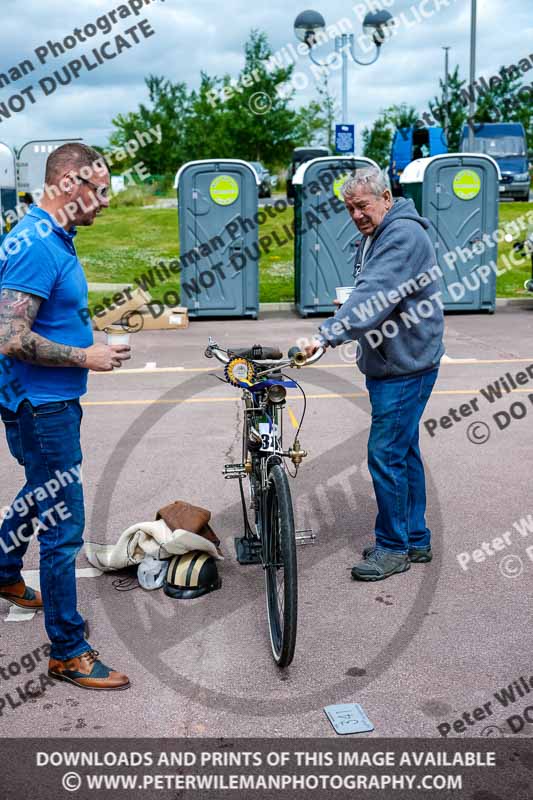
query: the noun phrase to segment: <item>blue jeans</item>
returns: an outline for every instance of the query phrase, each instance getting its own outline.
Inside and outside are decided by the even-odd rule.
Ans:
[[[371,427],[368,445],[368,464],[373,482],[378,509],[375,527],[376,545],[378,549],[407,554],[409,548],[429,549],[431,534],[425,523],[426,495],[424,470],[419,447],[419,423],[437,378],[438,367],[431,371],[418,376],[408,376],[392,379],[366,379],[366,385],[369,392],[372,414]]]
[[[66,660],[91,649],[84,637],[84,621],[77,610],[75,562],[83,543],[84,505],[81,469],[80,424],[83,411],[77,399],[33,406],[25,399],[15,413],[0,406],[0,414],[5,426],[8,446],[12,456],[24,467],[26,482],[11,506],[2,510],[3,521],[0,530],[0,586],[20,581],[23,558],[33,533],[38,536],[40,548],[40,579],[46,630],[51,642],[51,658]]]

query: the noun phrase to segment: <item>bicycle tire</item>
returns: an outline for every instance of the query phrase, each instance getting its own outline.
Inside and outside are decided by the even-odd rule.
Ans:
[[[287,667],[293,660],[296,642],[298,597],[296,547],[293,510],[290,490],[286,474],[279,464],[274,464],[269,471],[269,482],[264,505],[264,515],[265,585],[270,639],[274,660],[279,667]]]
[[[253,515],[254,527],[251,531],[255,538],[258,536],[258,501],[257,480],[255,474],[249,474],[244,484],[247,488],[246,509],[243,508],[244,522],[245,531],[249,529],[248,510],[253,510]],[[242,452],[242,464],[246,463],[249,459],[253,461],[252,455],[248,448],[248,437],[249,421],[248,416],[245,411],[243,427]]]

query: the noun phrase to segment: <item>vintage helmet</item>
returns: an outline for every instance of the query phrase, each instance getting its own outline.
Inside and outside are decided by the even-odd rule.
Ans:
[[[193,599],[220,588],[222,584],[218,574],[216,560],[206,552],[200,551],[192,551],[182,555],[173,556],[169,564],[164,589],[165,594],[176,599]]]

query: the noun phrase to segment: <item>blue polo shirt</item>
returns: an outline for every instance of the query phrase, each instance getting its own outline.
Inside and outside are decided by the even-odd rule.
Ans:
[[[68,233],[43,209],[32,204],[28,213],[7,236],[0,247],[0,289],[13,289],[41,297],[42,301],[32,331],[53,342],[85,349],[93,344],[93,334],[90,322],[84,322],[82,311],[88,307],[88,288],[86,278],[74,246],[75,228]],[[23,399],[28,398],[33,405],[78,398],[87,391],[87,369],[75,367],[54,367],[40,366],[0,356],[0,404],[15,412]]]

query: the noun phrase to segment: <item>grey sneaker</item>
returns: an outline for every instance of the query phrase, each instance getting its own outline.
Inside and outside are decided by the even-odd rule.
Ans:
[[[432,552],[431,548],[426,549],[416,548],[409,548],[408,556],[411,563],[429,563],[432,559]],[[367,559],[375,550],[375,546],[368,546],[363,549],[362,554],[363,559]]]
[[[394,574],[404,572],[410,569],[410,562],[407,554],[399,554],[375,549],[363,560],[354,565],[351,571],[352,578],[356,580],[369,581],[375,581],[384,579]]]

